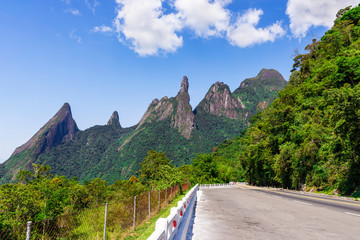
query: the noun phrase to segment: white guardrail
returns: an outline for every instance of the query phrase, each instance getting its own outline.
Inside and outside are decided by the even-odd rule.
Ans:
[[[201,183],[200,188],[219,188],[230,187],[234,187],[236,184],[236,182],[228,182],[230,183],[226,183],[212,184],[202,184]]]
[[[173,240],[179,230],[179,234],[186,236],[187,228],[190,221],[192,211],[195,204],[196,194],[199,187],[198,184],[192,188],[181,201],[178,202],[178,206],[170,209],[170,215],[166,218],[162,218],[158,219],[156,223],[155,230],[152,234],[147,240]],[[180,239],[178,235],[176,239]],[[182,231],[180,233],[180,227]]]

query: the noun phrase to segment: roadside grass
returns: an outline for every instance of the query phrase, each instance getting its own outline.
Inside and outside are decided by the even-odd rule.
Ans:
[[[348,199],[351,198],[355,201],[359,201],[360,195],[360,187],[356,189],[354,193],[351,195],[349,195],[337,194],[337,192],[336,188],[332,186],[332,187],[325,188],[321,189],[311,188],[307,189],[307,192],[311,192],[317,194],[323,194],[333,196],[348,198]],[[312,190],[314,191],[309,191]]]
[[[176,207],[178,203],[178,201],[182,201],[183,196],[184,198],[187,191],[183,194],[179,195],[170,202],[168,206],[163,209],[155,216],[149,220],[147,220],[136,228],[135,231],[129,231],[126,235],[125,240],[145,240],[155,231],[155,227],[156,221],[160,218],[165,218],[170,214],[170,210],[172,207]]]

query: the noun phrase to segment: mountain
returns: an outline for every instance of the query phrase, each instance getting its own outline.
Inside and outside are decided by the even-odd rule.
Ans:
[[[250,91],[257,91],[259,100],[263,101],[272,102],[276,95],[276,91],[285,81],[281,75],[274,70],[263,69],[258,76],[254,78],[245,86],[239,85],[246,90],[241,91],[237,89],[232,93],[226,84],[218,82],[212,85],[204,98],[194,110],[190,104],[189,83],[187,76],[182,77],[179,93],[174,97],[165,97],[153,100],[137,125],[129,128],[122,128],[116,110],[111,116],[107,125],[92,127],[83,131],[78,131],[77,127],[75,132],[57,145],[49,145],[46,150],[33,156],[31,163],[36,163],[49,165],[53,174],[65,175],[70,178],[75,176],[81,180],[89,180],[96,177],[100,177],[110,182],[129,177],[140,169],[140,164],[146,156],[148,150],[162,151],[172,160],[174,165],[179,166],[190,163],[192,158],[198,153],[209,152],[215,146],[227,139],[235,137],[247,128],[249,118],[256,111],[258,103],[250,100],[246,94]],[[9,176],[13,176],[21,168],[30,168],[31,164],[13,164],[17,162],[22,162],[30,156],[28,151],[22,149],[0,166],[0,177],[2,182],[10,181]],[[8,171],[10,165],[14,167],[12,171]],[[46,125],[41,129],[47,129]]]
[[[348,8],[339,11],[333,27],[325,33],[321,40],[315,40],[306,47],[307,52],[295,57],[292,73],[285,89],[279,92],[279,98],[273,101],[271,105],[254,118],[250,127],[245,134],[226,144],[221,146],[221,151],[216,154],[221,156],[223,162],[236,157],[240,162],[245,180],[251,184],[258,185],[277,186],[285,188],[316,190],[336,194],[351,195],[355,197],[360,197],[360,67],[360,6],[352,9]],[[244,81],[242,90],[252,83]]]
[[[116,111],[114,111],[109,120],[107,124],[109,126],[114,126],[116,128],[121,128],[119,117],[118,112]]]
[[[57,113],[34,135],[31,139],[21,146],[15,149],[13,153],[10,158],[13,161],[7,161],[2,165],[3,170],[2,172],[6,171],[7,173],[5,177],[6,180],[12,179],[13,181],[15,175],[20,168],[25,168],[29,169],[33,166],[31,164],[36,160],[38,156],[44,153],[57,146],[65,143],[73,139],[75,135],[79,130],[72,116],[70,105],[66,102]],[[4,177],[0,175],[0,178]]]
[[[248,118],[252,117],[258,110],[262,110],[266,108],[277,96],[278,91],[282,90],[287,84],[287,82],[279,72],[273,69],[262,69],[258,75],[253,78],[245,79],[240,85],[233,93],[234,96],[240,98],[248,111]]]
[[[195,123],[194,120],[194,114],[191,107],[190,102],[190,97],[188,91],[189,86],[188,79],[185,75],[181,82],[181,87],[176,97],[170,98],[165,96],[160,100],[154,99],[141,119],[138,125],[137,129],[140,129],[145,123],[149,123],[158,121],[162,121],[170,117],[170,126],[177,129],[187,140],[190,136]]]

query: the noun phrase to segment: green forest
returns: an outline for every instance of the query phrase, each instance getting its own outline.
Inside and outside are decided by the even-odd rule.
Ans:
[[[244,136],[235,140],[229,145],[233,150],[233,157],[237,159],[241,165],[244,179],[251,184],[265,186],[276,186],[295,189],[305,188],[337,194],[360,196],[360,83],[360,6],[352,9],[348,8],[339,11],[333,27],[319,41],[315,40],[306,47],[307,53],[301,54],[295,57],[291,76],[285,89],[279,92],[279,96],[268,108],[254,116],[251,120],[251,124]]]
[[[152,212],[157,213],[158,200],[162,206],[168,204],[165,202],[175,197],[175,192],[182,193],[182,186],[188,186],[188,178],[172,165],[171,161],[161,152],[149,151],[141,165],[138,177],[132,176],[127,180],[118,180],[110,185],[104,180],[97,178],[80,184],[76,178],[69,179],[63,176],[50,176],[51,167],[46,165],[33,164],[33,171],[21,170],[17,176],[17,183],[6,184],[0,185],[0,239],[24,239],[26,234],[26,223],[32,220],[32,239],[40,239],[42,235],[50,239],[61,236],[67,239],[87,239],[97,235],[102,236],[105,203],[109,203],[109,234],[120,237],[132,225],[133,197],[138,196],[138,215],[145,219],[148,208],[148,193],[152,195]]]

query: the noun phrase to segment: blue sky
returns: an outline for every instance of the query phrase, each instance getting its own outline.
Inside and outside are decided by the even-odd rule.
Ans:
[[[223,81],[234,91],[245,78],[254,77],[263,68],[272,68],[277,70],[288,80],[295,50],[302,51],[312,38],[320,38],[332,24],[338,9],[351,5],[355,6],[358,2],[353,0],[231,0],[90,0],[3,0],[0,6],[0,162],[5,161],[17,147],[24,143],[36,133],[58,110],[66,102],[70,103],[74,119],[82,130],[95,125],[105,125],[113,111],[118,110],[122,126],[127,127],[137,123],[153,99],[177,95],[183,74],[189,77],[191,102],[193,109],[199,103],[213,82]]]

